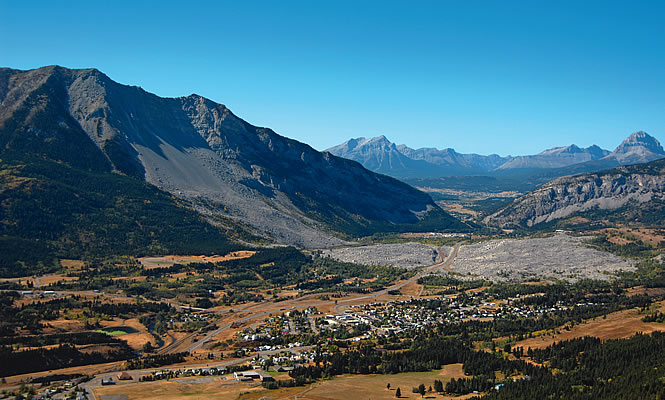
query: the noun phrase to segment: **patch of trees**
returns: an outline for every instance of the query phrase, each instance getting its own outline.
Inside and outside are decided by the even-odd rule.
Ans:
[[[662,378],[665,362],[662,355],[665,350],[665,334],[657,332],[651,335],[639,334],[628,339],[610,340],[603,342],[596,338],[587,337],[559,342],[544,349],[526,350],[536,361],[546,363],[549,368],[558,370],[555,375],[541,368],[542,373],[530,374],[529,378],[513,382],[508,380],[498,392],[491,393],[483,399],[522,399],[545,398],[588,399],[616,399],[623,398],[660,399],[665,391],[665,383]]]
[[[481,377],[451,379],[445,386],[445,392],[457,395],[462,395],[475,392],[484,392],[493,388],[495,384],[494,378],[488,378],[483,376]]]
[[[656,313],[650,314],[642,318],[643,323],[644,322],[650,322],[665,323],[665,313],[658,312]]]
[[[149,355],[139,358],[131,359],[127,361],[127,369],[141,369],[159,367],[161,366],[184,362],[186,356],[190,354],[187,352],[180,352],[182,353],[162,354]]]
[[[43,335],[25,336],[0,337],[0,346],[40,347],[45,346],[61,344],[83,345],[94,344],[118,344],[123,342],[104,333],[98,332],[78,332],[76,333],[67,333]]]
[[[118,303],[104,302],[100,300],[82,300],[80,296],[58,298],[44,301],[40,300],[18,306],[13,305],[14,301],[21,297],[18,292],[0,292],[0,336],[12,336],[19,327],[37,334],[42,328],[42,320],[54,320],[60,317],[63,312],[70,310],[79,310],[79,315],[85,319],[102,317],[106,318],[135,316],[148,312],[173,312],[173,307],[165,303],[146,302],[130,303]]]
[[[31,379],[30,383],[38,383],[48,385],[52,382],[64,381],[68,380],[72,380],[81,378],[81,381],[86,381],[91,379],[92,377],[87,375],[79,374],[73,373],[75,374],[55,374],[43,376],[38,377]]]
[[[481,279],[471,280],[463,280],[454,278],[449,276],[439,275],[427,275],[418,279],[417,283],[427,286],[436,287],[446,287],[450,286],[453,287],[458,291],[480,288],[484,286],[491,286],[492,282]]]
[[[603,235],[599,235],[585,242],[590,246],[599,250],[609,252],[623,257],[640,258],[650,257],[654,255],[654,248],[639,240],[635,239],[629,243],[623,244],[618,244],[610,242],[607,237]]]
[[[125,360],[134,356],[134,351],[123,341],[105,345],[110,348],[104,352],[92,351],[82,351],[72,344],[63,343],[53,348],[43,348],[28,350],[16,351],[10,346],[0,346],[0,358],[3,362],[0,365],[0,376],[7,376],[77,366],[110,362],[112,361]]]
[[[5,248],[12,251],[0,251],[0,274],[13,276],[40,273],[54,265],[54,256],[79,259],[123,255],[180,254],[225,254],[239,248],[227,238],[240,235],[241,228],[223,231],[205,221],[198,213],[159,189],[140,180],[108,172],[80,170],[60,163],[31,158],[30,162],[10,162],[6,160],[0,163],[0,171],[11,176],[17,184],[0,193],[0,218],[8,223],[0,224],[0,249]]]

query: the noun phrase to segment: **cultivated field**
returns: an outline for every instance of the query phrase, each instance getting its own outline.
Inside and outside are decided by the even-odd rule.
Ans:
[[[428,266],[445,259],[451,249],[447,247],[431,246],[418,243],[407,243],[403,244],[384,244],[356,247],[349,247],[326,250],[322,251],[322,257],[330,257],[340,261],[354,263],[363,265],[382,266],[392,266],[410,269]]]
[[[494,281],[521,280],[531,277],[558,279],[573,281],[583,278],[606,280],[619,271],[634,270],[634,261],[626,260],[608,253],[586,247],[582,242],[583,238],[574,237],[564,234],[557,234],[552,237],[520,240],[512,239],[492,240],[471,245],[462,246],[457,257],[448,272],[464,275],[480,277]]]

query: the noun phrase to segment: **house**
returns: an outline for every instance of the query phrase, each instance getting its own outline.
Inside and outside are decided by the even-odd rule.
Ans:
[[[275,381],[275,379],[267,372],[263,370],[258,370],[261,382],[268,382]]]
[[[274,378],[270,374],[263,370],[254,370],[239,372],[234,372],[234,378],[239,381],[253,380],[257,379],[263,382],[274,381]]]
[[[117,374],[118,381],[119,380],[131,380],[133,379],[132,376],[125,371],[122,372]]]

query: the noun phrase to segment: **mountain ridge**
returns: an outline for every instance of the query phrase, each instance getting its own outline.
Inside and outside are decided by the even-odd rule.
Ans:
[[[384,135],[380,137],[383,145],[379,147],[369,147],[367,143],[374,143],[377,138],[366,138],[352,139],[342,144],[328,149],[331,153],[360,162],[369,169],[373,170],[377,168],[375,164],[367,163],[367,159],[385,159],[385,149],[390,149],[390,159],[399,159],[400,163],[381,166],[381,172],[402,179],[431,178],[447,176],[462,176],[485,175],[501,177],[512,177],[531,180],[543,183],[547,180],[567,175],[597,171],[623,165],[648,162],[665,157],[665,152],[656,139],[641,130],[632,134],[611,152],[594,144],[584,149],[574,144],[547,149],[535,155],[513,156],[503,157],[493,154],[487,156],[475,154],[461,154],[450,148],[443,149],[427,148],[413,149],[405,145],[394,145]],[[421,163],[416,166],[408,160]]]
[[[0,157],[21,157],[29,154],[71,164],[81,168],[120,173],[143,180],[185,201],[212,220],[217,216],[241,221],[277,242],[305,247],[325,247],[344,243],[335,234],[362,235],[385,229],[417,228],[420,223],[429,221],[440,229],[465,227],[436,206],[429,196],[393,178],[372,173],[355,162],[318,152],[307,145],[281,136],[268,128],[256,127],[237,117],[225,106],[196,95],[174,98],[162,98],[137,87],[118,84],[96,69],[74,70],[53,66],[35,70],[23,71],[7,69],[0,70],[0,124],[2,128]],[[72,144],[80,150],[73,155]]]
[[[648,222],[653,225],[655,221],[661,221],[655,225],[662,226],[662,216],[665,209],[665,158],[647,163],[627,165],[608,170],[558,178],[517,199],[507,206],[485,218],[483,222],[489,226],[501,228],[513,228],[517,227],[530,228],[551,223],[577,215],[593,220],[597,219],[590,215],[599,211],[611,211],[614,219],[621,220],[620,214],[624,213],[623,222]],[[608,217],[601,213],[603,218]]]

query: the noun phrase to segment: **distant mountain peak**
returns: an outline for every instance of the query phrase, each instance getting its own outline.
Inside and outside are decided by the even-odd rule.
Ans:
[[[657,153],[661,153],[665,154],[665,152],[659,141],[644,131],[637,131],[632,134],[627,138],[619,145],[615,151],[628,148],[630,147],[641,146],[645,147],[650,150]]]
[[[611,153],[606,158],[614,158],[622,164],[631,164],[642,163],[656,160],[665,157],[665,151],[658,140],[644,131],[638,131],[633,133],[627,138]]]

